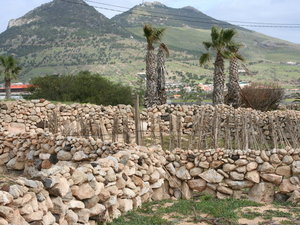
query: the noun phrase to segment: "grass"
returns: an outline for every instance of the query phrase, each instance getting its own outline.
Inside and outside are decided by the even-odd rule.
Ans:
[[[261,204],[247,200],[239,200],[230,198],[221,200],[208,195],[204,195],[190,200],[181,200],[175,201],[167,200],[144,203],[142,207],[133,211],[127,213],[110,223],[108,225],[119,225],[123,224],[130,225],[164,225],[183,224],[187,222],[194,223],[196,224],[202,222],[209,224],[215,224],[230,225],[239,224],[238,220],[244,218],[251,221],[259,217],[259,224],[271,224],[272,221],[276,221],[276,218],[282,218],[275,224],[300,224],[300,218],[299,214],[300,204],[296,205],[286,202],[274,202],[271,208],[267,208],[266,210],[261,212],[255,211],[259,207],[265,206]],[[285,212],[287,208],[289,212]]]
[[[168,206],[163,206],[172,201],[166,201],[145,203],[142,208],[136,210],[128,213],[113,221],[110,225],[115,225],[124,224],[131,225],[144,224],[146,225],[155,224],[159,225],[160,224],[166,225],[175,223],[175,221],[181,220],[191,216],[190,220],[195,222],[203,220],[208,220],[208,218],[204,218],[201,214],[207,214],[211,217],[210,219],[221,219],[227,224],[237,224],[238,214],[235,210],[243,207],[256,206],[262,205],[248,200],[244,200],[228,199],[222,200],[214,198],[215,197],[205,195],[193,200],[179,200]],[[171,221],[161,218],[165,215],[171,215],[170,217]]]

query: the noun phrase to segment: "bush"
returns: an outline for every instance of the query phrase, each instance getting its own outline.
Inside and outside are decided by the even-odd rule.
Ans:
[[[257,83],[253,83],[250,85],[245,87],[241,90],[241,94],[242,106],[245,107],[249,107],[257,110],[266,111],[273,110],[277,109],[281,100],[283,99],[284,95],[284,89],[280,87],[280,86],[276,84]]]
[[[49,100],[58,101],[67,101],[85,103],[89,103],[107,105],[128,104],[132,104],[132,92],[130,87],[119,84],[114,83],[101,76],[97,74],[92,74],[86,71],[85,72],[81,72],[76,75],[66,75],[62,76],[52,75],[48,75],[44,77],[37,77],[32,79],[30,83],[34,86],[29,89],[31,94],[26,97],[30,99],[44,98]]]

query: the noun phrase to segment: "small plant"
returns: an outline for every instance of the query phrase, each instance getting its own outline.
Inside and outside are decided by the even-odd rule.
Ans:
[[[241,90],[242,104],[243,107],[252,108],[258,110],[265,111],[276,110],[284,96],[284,89],[277,84],[273,83],[274,84],[260,83],[253,83],[250,85],[245,87]]]

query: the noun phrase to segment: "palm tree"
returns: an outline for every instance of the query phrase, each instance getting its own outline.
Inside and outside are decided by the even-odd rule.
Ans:
[[[157,67],[156,69],[158,78],[157,79],[158,99],[159,97],[160,105],[165,104],[167,99],[165,87],[165,76],[167,73],[165,65],[165,57],[168,57],[169,55],[169,51],[167,47],[164,43],[161,43],[157,54]]]
[[[1,71],[4,75],[5,86],[6,94],[6,99],[10,99],[11,97],[11,87],[10,89],[11,84],[11,80],[16,78],[19,73],[20,73],[21,69],[21,68],[16,60],[13,56],[0,56],[0,67],[2,67],[2,69]]]
[[[244,45],[241,44],[232,42],[227,47],[231,54],[230,55],[229,77],[228,90],[228,92],[226,100],[226,104],[231,105],[235,108],[238,108],[240,105],[240,90],[238,72],[238,60],[243,61],[245,61],[244,60],[243,56],[238,53],[240,48]]]
[[[144,36],[146,37],[147,43],[146,65],[146,88],[145,99],[144,103],[146,107],[150,107],[156,104],[158,105],[159,103],[157,87],[157,75],[156,70],[154,48],[154,43],[156,43],[160,41],[162,37],[165,30],[165,28],[155,28],[150,25],[145,24],[143,29],[144,31]]]
[[[214,64],[214,76],[213,83],[214,87],[213,92],[213,104],[215,105],[220,104],[224,104],[224,86],[225,82],[224,65],[224,59],[229,58],[230,54],[227,47],[231,42],[236,33],[235,29],[221,29],[217,27],[213,26],[211,29],[211,42],[203,42],[204,47],[208,52],[201,55],[200,60],[200,64],[201,66],[210,60],[211,57],[210,50],[214,50],[216,52],[216,56]]]

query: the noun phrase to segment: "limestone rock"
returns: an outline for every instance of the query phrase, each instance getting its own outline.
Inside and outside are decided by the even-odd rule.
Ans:
[[[265,180],[270,182],[273,183],[277,184],[278,185],[280,184],[282,180],[282,176],[281,176],[274,174],[261,174],[260,176]]]
[[[195,190],[199,192],[202,192],[206,187],[206,181],[202,179],[193,179],[195,180],[190,180],[189,179],[188,184],[190,188],[190,189]]]
[[[250,181],[255,183],[259,183],[260,181],[260,177],[259,173],[255,170],[253,170],[251,171],[246,173],[245,178]]]
[[[214,169],[210,169],[206,171],[199,175],[200,177],[209,183],[220,183],[223,179],[225,177],[220,174]]]
[[[266,202],[268,203],[273,201],[274,200],[275,188],[274,184],[265,182],[260,182],[262,183],[256,184],[250,189],[249,194],[249,199],[258,202]]]
[[[188,171],[185,166],[183,166],[179,168],[176,172],[176,176],[180,179],[184,180],[188,180],[192,178],[191,177]]]
[[[72,194],[78,199],[81,200],[87,199],[93,197],[95,195],[95,191],[92,188],[88,183],[84,183],[79,186],[76,185],[71,187]]]

